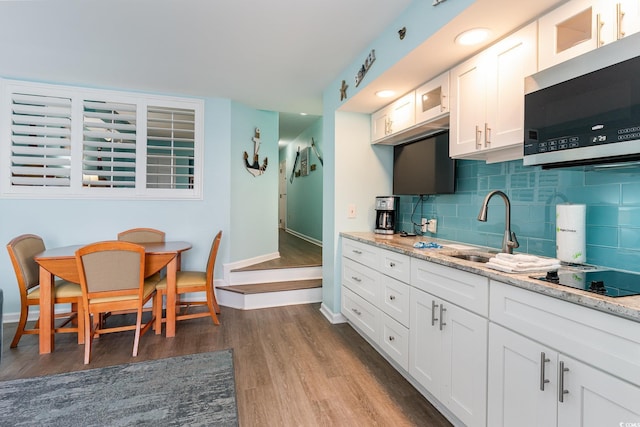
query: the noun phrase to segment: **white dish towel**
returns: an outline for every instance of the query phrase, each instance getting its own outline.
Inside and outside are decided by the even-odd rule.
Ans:
[[[498,253],[487,262],[484,266],[500,271],[510,273],[521,273],[541,271],[550,271],[560,269],[560,260],[553,258],[544,258],[532,255],[520,254],[516,254]]]

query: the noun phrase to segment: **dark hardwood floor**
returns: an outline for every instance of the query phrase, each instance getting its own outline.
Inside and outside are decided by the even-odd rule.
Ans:
[[[0,366],[0,380],[30,377],[203,352],[232,348],[234,353],[237,399],[241,426],[440,426],[451,425],[412,386],[347,324],[331,325],[319,312],[319,303],[248,311],[243,311],[222,307],[221,326],[214,326],[210,319],[204,318],[179,322],[175,339],[155,335],[151,331],[141,338],[139,357],[131,357],[133,332],[109,334],[98,339],[94,347],[92,364],[83,365],[83,346],[77,344],[74,334],[57,334],[56,351],[48,355],[38,355],[38,336],[32,335],[24,336],[17,349],[8,349],[16,324],[4,325],[4,349]]]

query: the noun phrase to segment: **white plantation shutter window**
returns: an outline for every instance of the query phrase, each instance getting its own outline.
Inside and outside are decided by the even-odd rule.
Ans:
[[[71,162],[71,99],[67,98],[23,93],[13,93],[11,97],[11,148],[10,181],[13,186],[66,187],[70,186]]]
[[[147,110],[147,188],[192,189],[194,184],[195,130],[195,110],[153,106],[149,106]]]
[[[119,188],[135,187],[136,179],[136,104],[113,103],[103,101],[83,100],[83,117],[82,182],[83,186]]]
[[[0,78],[0,197],[79,198],[158,199],[198,199],[202,197],[204,126],[204,100],[24,82]]]

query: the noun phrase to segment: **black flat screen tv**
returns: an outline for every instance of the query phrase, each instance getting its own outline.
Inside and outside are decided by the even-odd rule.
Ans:
[[[449,157],[449,131],[434,135],[419,140],[394,147],[393,182],[393,195],[425,195],[450,194],[455,192],[455,161]]]

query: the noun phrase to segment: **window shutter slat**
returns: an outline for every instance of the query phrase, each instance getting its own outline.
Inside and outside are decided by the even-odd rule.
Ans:
[[[12,93],[11,98],[11,184],[18,186],[49,186],[66,187],[70,186],[71,167],[71,147],[70,143],[71,131],[71,98],[44,95],[20,93]]]
[[[204,102],[200,100],[133,93],[6,80],[2,80],[3,92],[0,109],[7,125],[0,160],[0,195],[20,195],[115,198],[191,199],[201,197],[201,191],[203,127],[202,123]]]
[[[136,112],[137,106],[134,104],[118,103],[96,100],[83,100],[83,157],[82,161],[83,175],[83,186],[118,187],[135,187],[136,136]]]
[[[195,127],[195,110],[149,106],[147,110],[147,188],[156,188],[193,189],[194,175]]]

